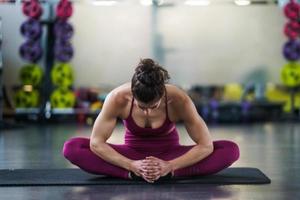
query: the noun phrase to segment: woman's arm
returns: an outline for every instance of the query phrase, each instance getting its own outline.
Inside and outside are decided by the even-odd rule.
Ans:
[[[174,159],[169,161],[172,165],[173,171],[182,168],[189,166],[196,163],[205,158],[213,152],[213,146],[211,137],[208,129],[205,123],[199,115],[192,101],[189,96],[182,92],[182,101],[178,102],[178,106],[175,107],[179,110],[176,112],[180,114],[179,118],[182,119],[188,133],[192,139],[196,144],[195,146],[183,155]]]
[[[110,93],[107,97],[103,105],[102,109],[100,113],[95,121],[92,132],[90,140],[90,147],[91,151],[106,161],[114,165],[130,170],[130,163],[133,161],[120,154],[107,144],[106,142],[111,135],[116,125],[120,105],[118,105],[118,99],[117,94]]]

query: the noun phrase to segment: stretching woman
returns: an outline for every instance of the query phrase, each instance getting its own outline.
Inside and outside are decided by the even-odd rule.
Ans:
[[[234,142],[224,140],[212,141],[209,131],[205,123],[199,115],[193,103],[187,94],[182,90],[173,85],[167,83],[169,76],[166,70],[150,59],[142,59],[136,68],[131,83],[127,83],[120,86],[111,91],[107,97],[100,113],[95,122],[90,139],[86,138],[72,138],[64,143],[63,155],[72,163],[87,172],[95,174],[101,174],[128,179],[142,178],[148,182],[153,182],[157,180],[161,177],[202,175],[206,175],[216,173],[232,165],[239,157],[239,148]],[[112,134],[117,122],[117,118],[122,118],[126,130],[125,135],[125,144],[120,145],[112,144],[106,142]],[[182,121],[190,137],[197,144],[193,145],[180,145],[178,133],[174,123]]]

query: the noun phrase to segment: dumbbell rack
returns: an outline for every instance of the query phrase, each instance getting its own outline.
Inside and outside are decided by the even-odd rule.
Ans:
[[[300,44],[299,41],[299,34],[300,30],[299,21],[299,15],[300,5],[297,1],[293,0],[289,0],[285,5],[283,9],[284,14],[288,21],[287,22],[284,27],[284,33],[288,40],[284,45],[283,52],[283,54],[285,58],[290,64],[288,64],[283,67],[281,74],[282,75],[286,67],[288,69],[289,65],[299,68],[299,65],[295,64],[291,64],[293,62],[298,62],[300,57],[300,54],[294,49],[298,49]],[[298,84],[294,83],[293,84],[288,81],[283,81],[286,79],[282,79],[283,83],[283,84],[290,95],[291,109],[290,113],[287,115],[287,119],[292,120],[299,120],[300,118],[300,111],[297,112],[299,113],[295,113],[295,101],[296,95],[300,88],[299,83]]]
[[[300,111],[299,109],[297,114],[296,111],[296,103],[295,105],[296,94],[300,91],[300,87],[299,86],[297,87],[293,87],[289,88],[289,86],[287,89],[290,94],[291,104],[291,110],[290,115],[289,113],[286,117],[288,120],[299,121],[300,117]]]
[[[40,94],[41,99],[41,103],[39,108],[26,108],[16,109],[15,113],[17,117],[37,120],[42,122],[46,120],[49,115],[50,109],[47,102],[49,101],[50,93],[52,90],[52,86],[50,78],[51,69],[53,65],[54,61],[54,55],[53,51],[54,45],[54,37],[53,28],[55,20],[54,11],[54,7],[53,3],[49,2],[42,2],[43,9],[47,9],[49,14],[41,20],[42,27],[45,27],[44,32],[45,36],[43,41],[44,43],[43,45],[45,54],[44,65],[44,79],[40,89],[41,95]]]
[[[41,5],[43,5],[43,9],[47,9],[48,13],[49,13],[47,17],[42,17],[41,23],[44,28],[44,32],[45,36],[43,41],[44,53],[44,78],[40,90],[41,103],[39,108],[28,108],[16,109],[16,117],[23,119],[30,119],[36,121],[42,122],[46,122],[50,120],[54,117],[75,116],[79,114],[89,117],[96,117],[100,111],[98,110],[93,111],[85,109],[76,109],[72,108],[64,109],[55,109],[51,108],[50,99],[50,95],[54,88],[50,77],[52,68],[54,64],[55,59],[54,48],[55,43],[54,26],[56,21],[55,8],[56,5],[52,2],[46,2]]]
[[[41,91],[41,96],[42,98],[40,110],[40,114],[39,119],[44,120],[50,117],[50,107],[49,103],[50,93],[52,90],[53,85],[52,87],[50,76],[51,72],[51,69],[54,63],[54,55],[53,51],[54,47],[54,36],[53,32],[54,22],[54,15],[53,11],[54,9],[52,4],[49,4],[49,16],[48,20],[42,21],[42,25],[46,26],[46,33],[47,33],[45,49],[46,49],[45,69],[45,73],[43,85]]]

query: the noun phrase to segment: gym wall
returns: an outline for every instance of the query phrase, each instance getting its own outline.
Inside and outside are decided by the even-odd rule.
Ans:
[[[170,49],[165,55],[165,63],[173,77],[179,85],[199,84],[224,84],[230,82],[238,82],[243,83],[251,80],[254,81],[264,82],[268,81],[280,83],[279,74],[281,66],[286,62],[281,53],[282,47],[286,40],[282,30],[285,20],[281,10],[277,5],[259,6],[257,5],[242,7],[232,5],[222,6],[213,5],[206,7],[192,7],[184,6],[167,9],[162,9],[160,16],[159,30],[162,34],[163,39],[166,49]]]
[[[188,86],[194,84],[221,84],[231,82],[245,82],[249,80],[279,82],[279,69],[286,62],[281,54],[282,46],[286,40],[282,32],[285,19],[280,8],[276,5],[240,7],[229,5],[214,5],[206,7],[195,7],[179,6],[158,8],[156,19],[152,15],[153,11],[151,7],[145,7],[138,5],[124,5],[109,7],[93,6],[89,4],[75,3],[75,12],[70,21],[75,26],[75,33],[72,43],[75,49],[75,56],[72,61],[76,76],[75,87],[80,86],[116,85],[130,80],[135,66],[141,57],[156,57],[171,73],[173,83],[183,86]],[[18,52],[20,44],[24,41],[19,32],[19,27],[25,18],[22,14],[19,6],[13,5],[0,5],[0,14],[3,19],[3,45],[4,79],[5,84],[9,86],[18,83],[18,71],[24,62],[20,58]]]

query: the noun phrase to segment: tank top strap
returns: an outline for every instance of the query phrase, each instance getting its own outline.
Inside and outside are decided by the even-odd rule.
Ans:
[[[169,119],[168,110],[168,105],[167,92],[166,87],[164,87],[165,89],[165,99],[166,111],[166,115],[167,119]]]
[[[134,98],[133,96],[132,98],[130,110],[129,116],[131,117],[133,108]]]

